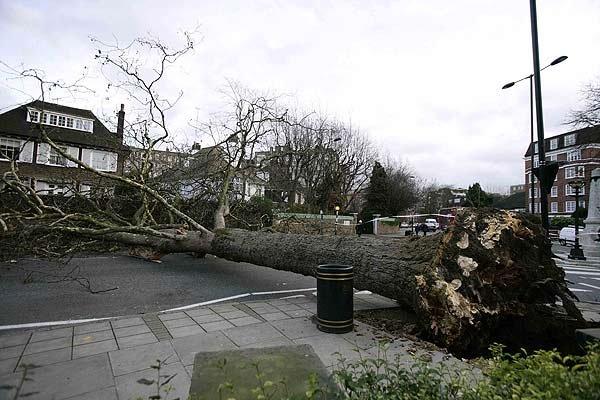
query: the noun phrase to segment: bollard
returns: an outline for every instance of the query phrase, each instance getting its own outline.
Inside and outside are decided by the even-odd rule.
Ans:
[[[353,267],[346,265],[328,264],[318,266],[316,275],[317,281],[317,328],[323,332],[334,333],[346,333],[353,330]]]

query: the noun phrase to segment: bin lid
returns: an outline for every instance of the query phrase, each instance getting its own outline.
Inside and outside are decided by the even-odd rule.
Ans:
[[[324,265],[319,265],[317,269],[317,272],[326,273],[324,272],[336,274],[337,273],[346,273],[351,272],[353,271],[353,267],[349,265],[337,264],[322,264]]]

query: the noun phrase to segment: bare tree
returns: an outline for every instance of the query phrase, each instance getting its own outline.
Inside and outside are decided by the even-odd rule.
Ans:
[[[600,83],[591,83],[586,86],[582,92],[582,96],[583,104],[581,108],[570,112],[566,123],[575,126],[589,126],[600,125]]]

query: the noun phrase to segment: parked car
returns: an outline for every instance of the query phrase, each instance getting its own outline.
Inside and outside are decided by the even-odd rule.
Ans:
[[[439,230],[439,223],[434,219],[427,219],[426,218],[425,223],[430,231],[436,231],[438,228]]]
[[[574,243],[575,241],[575,228],[570,226],[569,227],[565,227],[560,230],[559,235],[559,243],[564,246],[566,246],[568,242]]]

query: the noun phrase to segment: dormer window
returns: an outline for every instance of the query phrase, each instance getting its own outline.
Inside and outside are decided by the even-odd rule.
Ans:
[[[58,113],[48,112],[41,113],[39,110],[32,109],[28,109],[27,120],[34,123],[40,122],[42,124],[61,127],[89,132],[93,132],[93,120],[80,117],[67,115]]]
[[[31,122],[39,122],[39,112],[35,110],[30,110],[29,113],[29,118]]]
[[[574,145],[575,143],[575,134],[569,134],[564,137],[564,145],[567,146]]]

